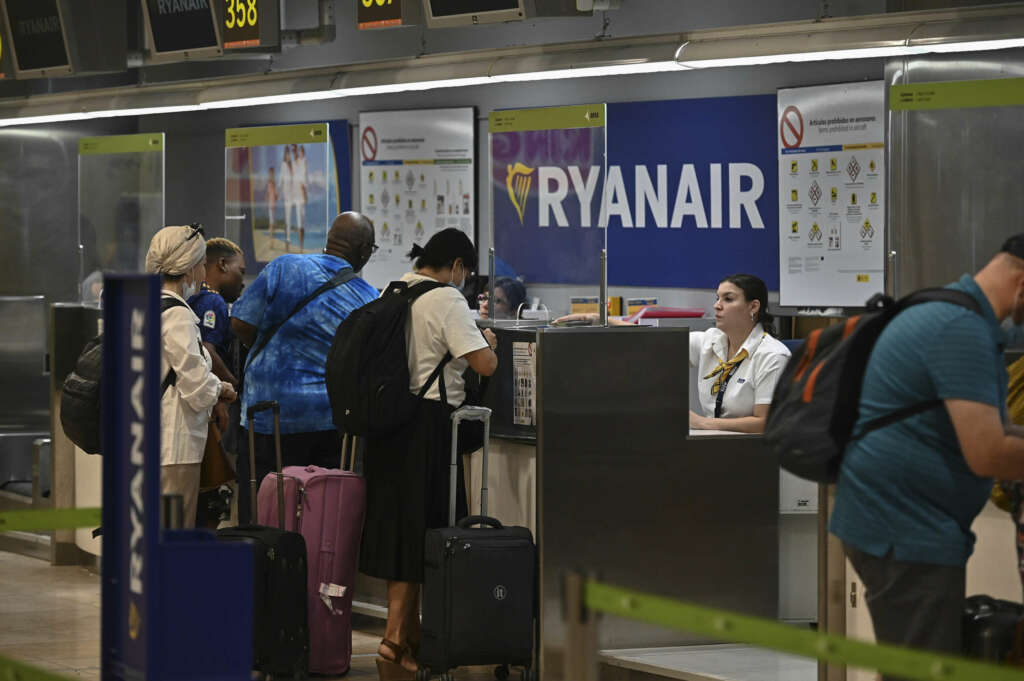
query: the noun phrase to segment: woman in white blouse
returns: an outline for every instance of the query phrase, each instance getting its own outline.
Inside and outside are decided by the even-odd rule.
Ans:
[[[767,311],[767,287],[760,278],[747,274],[738,274],[724,278],[717,289],[717,300],[714,306],[716,327],[704,332],[690,332],[690,366],[696,368],[698,385],[699,405],[691,405],[690,422],[691,429],[712,429],[751,433],[763,433],[775,385],[790,356],[788,348],[775,338],[771,315]]]
[[[165,227],[153,237],[146,258],[146,272],[161,274],[163,279],[161,329],[161,494],[183,496],[184,527],[194,527],[201,467],[211,414],[218,401],[231,402],[237,398],[233,387],[213,374],[211,356],[202,348],[197,317],[185,301],[198,290],[205,277],[205,243],[198,225]],[[222,407],[219,415],[222,430],[226,425],[227,411]],[[173,382],[169,379],[173,370]]]

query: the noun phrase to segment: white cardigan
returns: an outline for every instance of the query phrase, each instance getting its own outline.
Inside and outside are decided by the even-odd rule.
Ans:
[[[220,395],[222,381],[212,373],[212,360],[207,351],[202,350],[198,318],[186,303],[185,307],[175,306],[163,312],[161,320],[161,385],[171,367],[177,373],[176,383],[164,392],[161,399],[161,465],[184,464],[196,464],[202,461],[211,413]],[[173,298],[185,303],[184,299],[171,291],[163,290],[161,296]]]

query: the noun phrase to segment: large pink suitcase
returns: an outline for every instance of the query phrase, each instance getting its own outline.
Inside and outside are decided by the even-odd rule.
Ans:
[[[346,673],[350,669],[352,636],[351,611],[358,551],[365,517],[366,495],[365,480],[350,470],[328,469],[315,466],[290,466],[283,469],[282,482],[284,489],[285,529],[300,532],[305,540],[308,554],[308,612],[310,645],[309,670],[315,673],[337,675]],[[263,525],[277,526],[277,473],[270,473],[263,479],[258,494],[258,522]],[[349,439],[346,435],[342,448],[342,468]],[[351,458],[354,467],[356,443],[352,437]]]

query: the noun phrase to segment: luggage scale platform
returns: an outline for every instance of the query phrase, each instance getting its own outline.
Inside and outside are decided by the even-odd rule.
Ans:
[[[600,652],[600,660],[604,665],[640,673],[621,677],[624,679],[669,678],[684,681],[817,681],[818,666],[815,660],[737,644],[715,644],[654,648],[605,650]]]

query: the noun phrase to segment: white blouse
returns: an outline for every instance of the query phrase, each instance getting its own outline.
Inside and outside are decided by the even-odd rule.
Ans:
[[[761,324],[757,324],[740,349],[733,353],[734,356],[746,348],[748,355],[733,372],[726,385],[723,397],[720,418],[736,418],[752,416],[755,405],[770,404],[777,381],[791,354],[785,345],[765,332]],[[715,327],[703,332],[690,332],[690,366],[696,367],[699,405],[691,405],[694,411],[708,417],[714,417],[718,395],[711,392],[717,376],[706,378],[721,362],[727,360],[728,339],[725,333]]]
[[[473,319],[466,299],[457,288],[445,285],[422,294],[412,305],[407,331],[407,343],[410,374],[410,392],[418,393],[447,352],[454,358],[445,366],[443,373],[448,403],[457,408],[465,401],[465,382],[462,376],[468,366],[468,361],[462,356],[489,346]],[[400,279],[411,286],[434,279],[415,273],[407,273]],[[435,381],[425,395],[426,399],[441,401],[439,382]]]
[[[202,463],[211,412],[218,400],[222,382],[212,371],[212,360],[206,350],[200,351],[199,319],[187,305],[170,308],[162,313],[161,324],[162,349],[161,358],[161,385],[170,367],[177,373],[175,385],[169,386],[161,397],[161,465]],[[185,302],[181,297],[165,289],[161,295]]]

